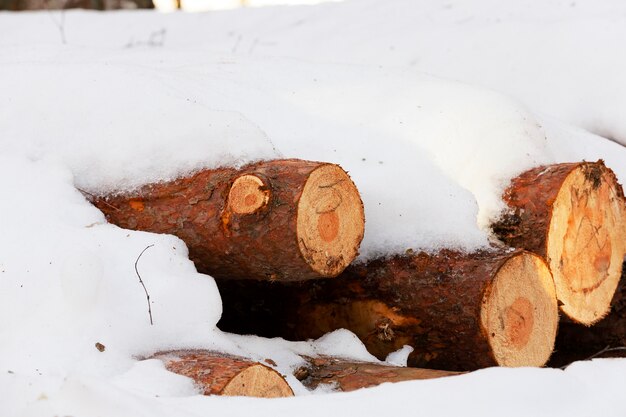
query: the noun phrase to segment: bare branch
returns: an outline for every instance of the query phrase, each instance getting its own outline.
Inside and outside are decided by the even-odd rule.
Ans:
[[[152,244],[143,249],[143,250],[139,255],[136,260],[134,265],[135,271],[139,279],[139,281],[143,288],[147,299],[148,307],[148,311],[150,320],[150,324],[153,325],[153,320],[150,302],[150,297],[145,285],[139,273],[138,268],[138,264],[139,260],[145,251],[150,248],[154,246],[154,244]]]

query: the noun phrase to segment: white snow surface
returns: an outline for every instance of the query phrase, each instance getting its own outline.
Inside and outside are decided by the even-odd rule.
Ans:
[[[375,361],[351,332],[337,331],[316,341],[297,343],[221,333],[216,327],[222,304],[213,278],[197,273],[182,241],[172,236],[129,231],[107,224],[102,214],[87,202],[79,190],[94,194],[129,191],[149,182],[169,180],[202,168],[241,164],[262,159],[294,157],[338,163],[351,174],[364,199],[367,224],[360,260],[413,248],[433,251],[446,246],[470,251],[489,246],[488,222],[504,208],[499,197],[510,178],[530,167],[551,162],[604,159],[622,181],[626,178],[626,148],[582,129],[588,129],[626,144],[626,122],[621,113],[626,103],[626,60],[622,50],[626,32],[626,6],[620,1],[514,2],[480,1],[354,0],[343,3],[194,14],[143,12],[93,13],[79,12],[0,13],[0,186],[3,190],[0,216],[0,416],[100,416],[301,415],[420,413],[427,415],[623,416],[626,406],[620,399],[626,378],[625,360],[598,360],[576,364],[566,369],[490,369],[452,378],[387,385],[348,394],[312,395],[289,373],[303,363],[299,355],[327,354]],[[263,361],[271,357],[297,393],[296,399],[270,400],[201,397],[188,379],[167,372],[158,360],[141,360],[153,352],[176,348],[211,349]],[[136,265],[149,293],[154,325],[150,325],[147,301],[134,269],[138,254],[150,245]],[[406,363],[406,349],[388,358],[390,364]],[[332,390],[328,386],[312,393],[323,394]]]

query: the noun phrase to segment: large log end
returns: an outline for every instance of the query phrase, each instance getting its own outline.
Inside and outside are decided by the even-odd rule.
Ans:
[[[329,164],[323,164],[311,172],[303,188],[302,194],[299,200],[297,212],[297,236],[300,253],[315,273],[325,277],[334,277],[343,271],[357,256],[359,246],[364,234],[364,209],[358,190],[346,172],[337,165]]]
[[[610,311],[610,304],[621,275],[622,264],[626,250],[626,234],[623,217],[625,201],[622,189],[612,171],[601,161],[594,163],[580,163],[565,178],[552,206],[552,212],[546,247],[546,257],[553,273],[558,299],[562,303],[561,309],[570,319],[585,325],[591,325],[603,318]]]

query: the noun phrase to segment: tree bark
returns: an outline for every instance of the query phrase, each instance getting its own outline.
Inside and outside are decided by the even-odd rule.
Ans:
[[[293,392],[283,377],[276,371],[263,364],[242,359],[217,355],[215,352],[203,351],[174,351],[156,354],[153,358],[162,360],[169,371],[191,378],[202,391],[204,395],[242,396],[270,398],[293,396]]]
[[[414,368],[398,367],[372,363],[351,361],[327,357],[308,358],[308,365],[297,370],[295,375],[307,388],[315,389],[321,384],[332,384],[337,390],[345,392],[353,391],[358,389],[376,386],[385,383],[392,383],[415,380],[430,379],[457,375],[461,373],[437,370]]]
[[[226,168],[202,171],[188,178],[146,186],[136,193],[92,199],[93,203],[104,212],[108,221],[124,228],[176,235],[186,243],[198,270],[223,279],[250,279],[279,281],[302,280],[337,276],[357,256],[364,229],[363,205],[355,185],[346,173],[337,165],[297,160],[276,160],[252,164],[240,169]]]
[[[509,246],[529,250],[546,258],[554,277],[557,294],[563,313],[575,322],[590,325],[598,321],[607,314],[621,273],[622,264],[626,250],[626,204],[623,191],[614,174],[601,160],[595,163],[582,162],[558,164],[531,169],[513,180],[503,197],[510,209],[493,227],[495,234]]]
[[[350,266],[338,279],[290,285],[258,285],[246,288],[236,283],[218,282],[224,305],[224,312],[219,326],[224,330],[268,336],[281,336],[294,340],[317,338],[330,331],[341,328],[351,330],[361,339],[369,351],[380,359],[405,345],[411,345],[415,350],[409,357],[409,366],[457,371],[470,370],[496,365],[511,366],[543,366],[552,352],[558,320],[557,305],[553,282],[546,264],[540,257],[524,251],[495,253],[485,252],[466,254],[450,251],[443,251],[435,256],[422,253],[376,260],[364,265]]]

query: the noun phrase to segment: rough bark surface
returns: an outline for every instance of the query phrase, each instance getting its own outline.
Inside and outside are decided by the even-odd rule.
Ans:
[[[156,354],[154,358],[162,360],[168,370],[193,379],[196,384],[202,391],[204,395],[230,395],[272,398],[293,396],[293,392],[288,384],[280,374],[272,369],[262,364],[232,357],[220,356],[214,352],[202,351],[173,351]]]
[[[508,246],[525,249],[538,254],[546,259],[554,276],[557,292],[563,313],[575,322],[590,325],[600,320],[607,312],[621,272],[623,258],[626,251],[626,220],[623,215],[626,206],[623,191],[614,174],[601,160],[595,163],[583,162],[558,164],[531,169],[513,180],[503,197],[510,209],[492,228],[496,235]]]
[[[272,280],[299,280],[336,276],[356,257],[363,234],[364,221],[363,207],[356,188],[346,173],[337,165],[297,160],[277,160],[252,164],[240,169],[224,168],[199,172],[191,177],[147,186],[132,194],[92,198],[92,202],[105,214],[108,221],[124,228],[177,235],[188,245],[191,259],[199,270],[218,278]],[[317,182],[315,186],[311,185],[313,176]]]
[[[549,271],[539,257],[524,252],[504,253],[481,252],[469,255],[450,251],[443,251],[435,256],[422,253],[375,260],[365,265],[350,266],[338,279],[289,285],[258,285],[246,288],[236,283],[218,282],[224,303],[224,313],[219,326],[224,330],[268,336],[282,336],[292,340],[317,338],[332,330],[346,328],[354,332],[364,343],[370,352],[382,360],[390,353],[407,345],[415,347],[409,358],[409,366],[457,371],[470,370],[501,364],[509,359],[497,358],[492,347],[494,339],[502,340],[510,345],[519,342],[521,350],[528,341],[528,332],[543,328],[547,354],[541,363],[524,363],[528,365],[543,365],[552,350],[558,318],[556,301]],[[528,286],[545,293],[538,296],[546,306],[533,310],[535,300],[530,301],[530,310],[517,316],[502,319],[508,323],[503,330],[489,333],[481,319],[484,304],[492,291],[495,277],[506,262],[522,254],[525,261],[540,263],[544,271],[543,283],[532,283]],[[514,305],[509,311],[516,312]]]
[[[349,361],[336,358],[320,357],[318,358],[308,358],[309,365],[298,369],[294,375],[308,388],[315,389],[321,384],[330,384],[335,386],[337,390],[345,392],[353,391],[358,389],[376,386],[385,383],[391,383],[414,380],[431,379],[457,375],[461,373],[427,369],[387,366],[373,363]]]

